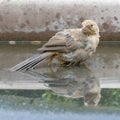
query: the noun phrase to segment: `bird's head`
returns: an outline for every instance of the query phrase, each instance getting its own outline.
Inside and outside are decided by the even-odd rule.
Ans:
[[[82,30],[82,32],[87,35],[98,35],[99,34],[99,30],[98,26],[94,21],[90,20],[86,20],[82,22],[82,27],[83,25]]]

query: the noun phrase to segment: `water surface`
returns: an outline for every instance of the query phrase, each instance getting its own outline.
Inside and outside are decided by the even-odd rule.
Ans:
[[[0,118],[6,120],[12,120],[10,119],[16,120],[23,119],[28,120],[49,119],[49,120],[56,119],[83,119],[102,119],[106,118],[112,119],[119,119],[120,105],[120,71],[120,45],[102,45],[98,47],[96,54],[87,61],[86,65],[82,65],[75,67],[49,67],[43,66],[31,71],[21,72],[12,72],[7,69],[15,65],[25,59],[34,54],[39,46],[29,45],[11,45],[13,46],[5,45],[0,45],[0,105]]]

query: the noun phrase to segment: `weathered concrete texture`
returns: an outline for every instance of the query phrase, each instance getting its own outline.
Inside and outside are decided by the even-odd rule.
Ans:
[[[120,17],[119,13],[120,9],[120,1],[118,0],[117,1],[111,0],[59,0],[0,0],[0,40],[47,40],[58,31],[69,28],[74,28],[79,27],[81,26],[81,22],[86,19],[90,19],[95,20],[98,24],[100,28],[101,38],[101,40],[120,40]]]

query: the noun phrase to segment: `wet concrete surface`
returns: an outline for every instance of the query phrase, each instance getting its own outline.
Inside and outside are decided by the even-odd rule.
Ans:
[[[41,67],[40,66],[35,69],[31,71],[17,72],[12,72],[8,69],[13,66],[27,58],[35,53],[36,53],[36,49],[40,47],[39,45],[0,45],[0,104],[0,118],[6,120],[11,120],[11,118],[15,120],[24,119],[35,120],[44,118],[49,120],[56,119],[63,119],[67,120],[68,118],[76,119],[82,118],[86,120],[87,119],[102,119],[106,118],[119,120],[119,109],[114,110],[111,105],[111,107],[106,106],[106,108],[101,105],[103,108],[97,107],[96,109],[92,109],[91,107],[88,113],[86,108],[83,115],[83,110],[84,108],[80,106],[75,104],[75,102],[72,103],[73,107],[67,106],[68,102],[64,102],[66,103],[61,106],[60,98],[59,100],[55,100],[51,102],[46,102],[43,98],[46,96],[47,92],[42,95],[42,98],[35,98],[34,95],[38,92],[33,90],[43,90],[52,91],[58,96],[62,96],[64,98],[68,98],[72,100],[75,99],[81,98],[85,101],[81,104],[88,104],[94,106],[99,104],[107,95],[102,94],[102,92],[106,87],[109,91],[112,88],[117,91],[120,87],[120,45],[103,45],[98,46],[96,53],[88,61],[87,59],[86,65],[82,65],[75,67],[58,67],[60,66],[52,67],[47,67],[46,65]],[[34,92],[28,92],[26,97],[25,91],[22,94],[24,97],[16,95],[1,94],[1,90],[7,90],[6,94],[9,93],[9,90],[13,90],[19,93],[22,90],[31,90]],[[115,102],[116,107],[119,106],[119,96],[118,99],[114,99],[114,104]],[[108,102],[106,100],[104,104],[111,102],[112,98],[110,98]],[[47,100],[52,99],[52,97],[48,97]],[[27,97],[29,95],[34,97]],[[112,111],[107,113],[110,109]],[[98,110],[98,113],[94,112]],[[48,103],[51,105],[49,107]],[[72,117],[69,118],[68,115]],[[90,117],[92,114],[92,118]],[[47,117],[46,115],[47,112]]]
[[[98,77],[109,78],[119,78],[120,70],[120,45],[99,45],[95,54],[88,60],[87,61],[87,65]],[[36,53],[37,48],[41,47],[39,46],[41,45],[0,45],[0,69],[7,69],[15,65],[29,57]]]
[[[77,73],[79,74],[80,70],[83,73],[85,72],[86,74],[80,74],[83,75],[88,75],[87,70],[88,69],[94,74],[97,80],[99,80],[100,84],[101,84],[101,88],[120,88],[120,45],[101,45],[97,48],[97,52],[91,58],[86,61],[86,66],[88,67],[81,68],[83,67],[79,66],[76,68],[69,68],[69,71],[64,68],[55,67],[49,68],[46,64],[42,66],[38,66],[36,70],[33,72],[37,72],[43,74],[59,74],[56,76],[63,75],[61,74],[65,75],[60,77],[64,78],[67,76],[69,76],[70,73],[73,73],[73,76],[77,76],[76,72]],[[1,88],[5,89],[5,87],[7,87],[10,89],[16,89],[17,87],[20,89],[25,89],[23,88],[29,89],[40,89],[39,85],[36,85],[36,83],[40,83],[41,82],[42,76],[35,74],[36,73],[32,74],[34,76],[32,76],[28,73],[22,73],[12,72],[8,71],[9,68],[15,65],[29,57],[36,53],[36,49],[40,47],[41,46],[35,45],[1,45],[0,48],[0,72],[1,80],[6,81],[5,83],[6,83],[8,79],[9,83],[11,80],[11,87],[8,83],[8,86],[7,86],[3,83],[1,86]],[[29,86],[26,88],[25,85],[21,84],[17,85],[17,81],[22,82],[25,84],[26,82],[23,80],[28,80]],[[41,84],[41,89],[49,89],[46,87],[42,87],[45,86]],[[36,87],[33,87],[32,84],[32,78],[34,83],[35,82]],[[47,80],[47,79],[52,76],[48,76],[48,78],[47,78],[42,77]],[[13,88],[14,83],[14,81],[17,86],[14,86]],[[79,78],[80,78],[80,76],[76,77]],[[68,71],[68,73],[65,72]],[[65,74],[62,73],[66,73],[66,75]],[[85,69],[86,71],[83,70]],[[55,78],[50,78],[53,79]]]

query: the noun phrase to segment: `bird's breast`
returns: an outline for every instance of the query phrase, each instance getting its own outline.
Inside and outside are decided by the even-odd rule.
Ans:
[[[99,37],[97,36],[90,36],[89,38],[88,36],[88,41],[85,49],[90,53],[94,52],[93,53],[95,52],[99,42]]]
[[[84,47],[81,48],[77,47],[79,48],[73,51],[70,51],[66,53],[64,53],[62,54],[60,59],[63,61],[74,62],[84,61],[85,60],[91,56],[96,50],[97,44],[98,46],[98,41],[96,37],[94,36],[90,37],[89,36],[87,41],[88,42],[86,42]]]
[[[77,49],[77,50],[67,53],[63,53],[61,57],[61,58],[63,61],[76,62],[82,61],[86,60],[86,59],[89,55],[88,51],[84,49]]]

